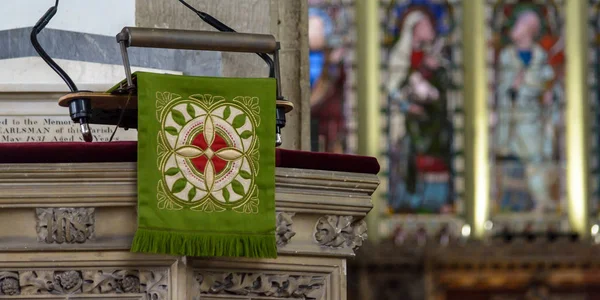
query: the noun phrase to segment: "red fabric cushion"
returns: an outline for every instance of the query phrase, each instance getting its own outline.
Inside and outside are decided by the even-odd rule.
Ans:
[[[351,155],[317,152],[300,151],[281,149],[276,149],[276,165],[279,167],[291,168],[310,169],[347,172],[375,174],[379,173],[380,167],[376,158],[372,157]]]
[[[121,162],[137,162],[137,142],[96,142],[92,143],[76,142],[49,142],[47,143],[0,143],[0,163],[68,163]],[[276,149],[276,163],[277,167],[309,169],[376,174],[381,170],[376,158],[371,157],[325,153]]]

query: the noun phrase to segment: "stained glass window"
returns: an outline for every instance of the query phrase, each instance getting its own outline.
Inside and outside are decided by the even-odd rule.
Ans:
[[[385,93],[382,108],[384,158],[380,161],[387,181],[380,186],[387,199],[389,214],[454,214],[461,210],[463,156],[462,152],[463,130],[462,97],[461,9],[461,1],[427,0],[387,0],[382,4],[385,17],[383,44],[383,86]]]
[[[488,57],[490,88],[490,144],[492,172],[491,177],[491,212],[496,220],[518,216],[520,220],[541,220],[544,225],[553,220],[558,221],[566,216],[566,197],[564,177],[565,172],[564,117],[565,98],[564,93],[565,63],[563,31],[564,25],[563,0],[488,0],[487,21],[489,30]]]
[[[331,0],[309,0],[309,60],[311,95],[310,99],[311,109],[311,138],[313,151],[344,153],[354,153],[356,149],[356,139],[355,88],[353,83],[354,73],[353,63],[354,55],[353,45],[355,38],[353,11],[353,1]]]

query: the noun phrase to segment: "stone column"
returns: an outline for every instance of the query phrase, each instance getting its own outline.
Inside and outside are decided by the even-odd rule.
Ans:
[[[287,124],[283,131],[284,143],[282,147],[287,149],[306,150],[310,149],[310,132],[309,123],[310,113],[309,96],[310,90],[308,72],[308,5],[306,0],[191,0],[186,1],[199,10],[205,11],[235,30],[240,32],[273,34],[281,44],[280,56],[282,87],[283,95],[295,104],[295,108],[287,117]],[[136,0],[136,26],[148,27],[206,30],[214,30],[191,11],[176,1],[152,0]],[[269,75],[265,64],[258,56],[244,53],[221,53],[221,75],[229,77],[263,77]]]

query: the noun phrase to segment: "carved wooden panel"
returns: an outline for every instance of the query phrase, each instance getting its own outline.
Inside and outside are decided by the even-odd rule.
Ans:
[[[83,243],[94,238],[94,226],[95,221],[94,208],[38,208],[36,211],[36,217],[38,241],[49,243],[59,243],[57,244],[67,243],[71,244],[76,243]]]
[[[334,248],[342,248],[347,247],[353,249],[360,247],[367,238],[367,223],[363,220],[355,221],[353,216],[337,216],[330,215],[319,218],[316,225],[316,230],[314,235],[317,243],[323,246]]]
[[[169,283],[168,270],[135,270],[125,269],[115,270],[87,269],[53,270],[42,269],[38,270],[10,271],[0,271],[0,298],[7,298],[30,299],[49,298],[45,295],[56,295],[49,299],[86,299],[88,295],[94,295],[93,299],[101,299],[96,295],[105,295],[107,299],[111,298],[126,299],[143,299],[164,300],[168,299],[168,293]]]
[[[0,251],[37,251],[128,250],[137,226],[136,207],[136,163],[122,163],[78,164],[13,164],[0,166],[0,186],[6,187],[0,195],[0,228],[7,229],[0,232]],[[333,215],[342,221],[352,217],[352,224],[359,224],[371,208],[371,196],[378,184],[377,175],[312,170],[277,168],[276,175],[277,240],[279,254],[289,254],[353,256],[362,239],[366,238],[365,232],[355,231],[359,238],[342,247],[321,244],[315,241],[315,225],[320,217]],[[362,225],[353,229],[367,230]],[[332,233],[328,227],[322,230]],[[10,230],[17,227],[21,230]],[[324,244],[331,244],[324,240]]]
[[[251,259],[196,258],[188,260],[186,265],[192,268],[187,280],[187,294],[190,300],[224,299],[257,300],[278,300],[293,299],[316,300],[347,300],[346,265],[344,258],[291,255],[282,255],[275,259],[249,260]]]
[[[101,295],[100,297],[96,296],[82,295],[60,296],[44,296],[42,299],[37,296],[33,296],[29,297],[30,296],[20,297],[16,299],[23,300],[35,300],[40,299],[49,300],[47,299],[54,300],[70,300],[74,299],[79,300],[116,300],[114,299],[123,300],[148,300],[146,296],[147,295],[139,294],[135,295],[133,294],[129,295]],[[11,299],[11,297],[5,298],[7,297],[0,296],[0,299]]]
[[[292,229],[293,221],[292,219],[295,213],[283,212],[277,212],[276,234],[277,244],[279,246],[285,246],[290,241],[292,237],[296,235],[296,232]]]
[[[270,299],[346,300],[346,258],[351,257],[366,237],[366,224],[363,220],[371,208],[371,196],[378,184],[377,175],[323,171],[277,168],[276,173],[277,242],[279,255],[277,259],[205,258],[177,257],[131,253],[129,249],[136,226],[136,163],[84,164],[22,164],[0,165],[0,186],[6,187],[0,195],[0,228],[5,228],[0,233],[0,299],[140,299],[149,300]]]
[[[201,295],[225,297],[227,299],[255,299],[255,297],[260,297],[260,299],[293,299],[322,300],[325,296],[325,278],[321,276],[305,275],[271,274],[258,272],[254,273],[236,272],[224,272],[220,273],[199,271],[194,274],[195,286],[193,288],[199,290]]]

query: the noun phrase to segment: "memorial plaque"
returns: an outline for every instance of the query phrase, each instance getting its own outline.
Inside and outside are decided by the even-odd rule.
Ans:
[[[17,142],[84,142],[79,128],[79,124],[72,122],[69,116],[0,116],[0,142],[4,143]],[[90,124],[91,129],[94,137],[94,142],[108,142],[115,128],[113,125],[104,125]],[[137,130],[133,129],[126,130],[119,128],[115,134],[113,141],[130,141],[137,140]]]

